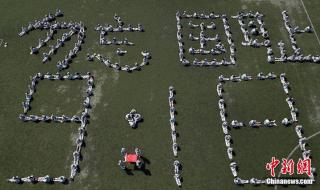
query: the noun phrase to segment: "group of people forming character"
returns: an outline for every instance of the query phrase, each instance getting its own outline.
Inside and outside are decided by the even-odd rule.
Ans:
[[[269,35],[264,23],[263,19],[264,15],[263,14],[259,12],[255,12],[255,13],[248,11],[250,12],[243,13],[245,12],[240,12],[236,15],[231,17],[238,20],[241,30],[244,36],[244,40],[241,44],[244,46],[260,47],[261,46],[269,47],[271,46],[271,42],[269,38]],[[257,36],[259,35],[263,36],[264,41],[259,43],[258,39],[253,39],[249,37],[252,36]],[[259,23],[259,27],[257,27],[256,23],[252,20],[249,21],[248,24],[245,24],[244,20],[248,18],[256,18],[258,25]],[[248,31],[247,27],[248,25],[249,29]]]
[[[94,81],[94,77],[90,73],[82,74],[78,73],[70,74],[69,71],[66,75],[62,75],[58,73],[54,74],[47,73],[45,74],[38,73],[32,77],[31,81],[31,85],[28,86],[28,90],[26,94],[26,99],[23,103],[23,112],[25,113],[19,115],[19,118],[23,121],[32,121],[37,122],[42,121],[47,122],[51,122],[51,121],[63,123],[64,122],[75,122],[81,124],[78,130],[78,136],[75,142],[76,148],[73,154],[73,161],[71,165],[70,175],[69,179],[73,180],[76,174],[79,170],[79,163],[81,155],[81,150],[84,144],[84,140],[86,133],[86,127],[88,123],[89,115],[89,111],[91,107],[90,100],[93,95]],[[70,117],[66,116],[58,116],[50,115],[52,116],[44,115],[39,116],[33,115],[27,115],[27,113],[31,108],[30,103],[35,92],[37,83],[42,80],[87,80],[87,85],[86,96],[83,102],[84,109],[81,114],[81,116],[74,116]],[[52,183],[58,181],[64,183],[66,182],[67,178],[63,176],[56,178],[52,178],[48,175],[44,177],[35,177],[32,175],[25,178],[20,178],[15,176],[7,181],[16,183],[29,182],[34,183],[39,182]]]
[[[177,27],[177,37],[179,49],[179,58],[180,62],[184,65],[205,66],[235,65],[235,45],[232,39],[232,34],[228,20],[226,15],[220,15],[212,13],[208,14],[198,13],[189,14],[184,10],[181,14],[179,11],[176,13]],[[210,61],[206,59],[200,60],[199,61],[196,57],[192,62],[186,59],[184,52],[185,52],[182,31],[182,25],[181,23],[182,19],[211,19],[213,20],[219,18],[221,18],[223,22],[224,28],[228,43],[230,47],[230,60],[228,61],[224,58],[220,61],[213,59]],[[189,48],[188,51],[191,55],[199,54],[204,55],[218,55],[228,52],[224,46],[221,42],[221,38],[218,33],[215,37],[207,37],[204,33],[206,29],[214,30],[217,27],[213,21],[210,24],[206,25],[203,22],[199,24],[193,24],[191,20],[190,20],[188,24],[190,28],[200,28],[201,32],[200,32],[199,36],[194,36],[191,32],[189,35],[189,40],[196,41],[200,41],[200,48],[196,49],[192,47]],[[216,43],[215,47],[210,50],[206,50],[205,47],[209,41],[215,41]]]
[[[114,19],[117,23],[115,27],[110,24],[106,24],[103,26],[99,24],[95,27],[95,30],[100,32],[100,37],[99,41],[100,45],[120,45],[133,46],[134,44],[135,43],[131,42],[126,38],[122,39],[124,40],[119,40],[114,37],[111,39],[104,37],[109,34],[107,33],[122,32],[144,32],[144,27],[140,24],[138,24],[136,28],[130,24],[129,23],[126,27],[123,22],[121,18],[121,17],[116,14],[115,13],[114,18]],[[92,54],[87,54],[87,60],[89,61],[93,61],[95,57],[96,58],[102,62],[105,66],[112,68],[116,70],[126,71],[129,72],[141,70],[142,67],[149,64],[149,60],[151,59],[151,55],[150,52],[146,51],[142,51],[141,53],[143,57],[142,61],[139,65],[137,62],[132,66],[126,65],[122,66],[121,67],[119,63],[112,63],[110,59],[104,57],[99,54],[94,53]],[[121,48],[117,48],[116,53],[117,55],[122,56],[126,54],[128,50],[124,50]]]
[[[128,121],[129,125],[131,128],[135,128],[137,127],[137,123],[143,119],[141,115],[142,114],[136,113],[138,112],[134,109],[132,109],[129,113],[125,115],[125,119]]]
[[[225,102],[223,98],[223,83],[227,81],[237,82],[244,81],[248,81],[252,80],[252,76],[245,74],[240,75],[233,75],[229,77],[219,76],[218,80],[217,89],[217,93],[219,97],[218,104],[220,112],[220,117],[222,122],[222,126],[223,132],[225,136],[225,144],[227,148],[227,154],[230,161],[230,168],[232,173],[234,177],[234,183],[239,185],[242,184],[251,184],[256,185],[261,184],[265,184],[267,180],[263,180],[252,178],[249,180],[244,180],[239,177],[237,171],[237,163],[233,160],[234,152],[231,141],[232,141],[231,136],[229,132],[230,128],[228,127],[238,128],[244,126],[243,122],[240,122],[236,120],[232,120],[229,126],[226,119]],[[307,139],[302,136],[303,130],[302,125],[297,125],[298,120],[297,117],[298,109],[294,105],[295,103],[292,97],[289,96],[289,83],[286,78],[286,74],[283,73],[279,76],[283,89],[287,96],[286,101],[290,107],[291,119],[285,118],[281,121],[283,125],[288,126],[292,124],[297,124],[295,127],[295,130],[299,139],[299,145],[302,151],[302,155],[304,159],[309,158],[311,151],[306,149],[306,143]],[[276,126],[275,120],[266,119],[263,123],[256,120],[249,120],[249,127],[257,127],[264,126],[269,127]],[[272,72],[264,75],[261,71],[257,76],[257,80],[273,80],[278,77]],[[312,173],[311,179],[315,179],[314,178]],[[315,171],[315,169],[312,170]]]
[[[175,90],[173,86],[170,86],[169,89],[169,95],[168,99],[169,103],[170,121],[169,119],[171,130],[172,144],[172,148],[174,157],[177,157],[178,155],[178,151],[179,147],[176,140],[177,140],[176,125],[176,120],[175,116],[176,112],[175,105]],[[175,172],[174,177],[178,186],[181,186],[181,181],[180,168],[181,166],[178,160],[177,160],[175,161],[174,162],[174,170]]]
[[[286,29],[289,34],[289,37],[291,44],[292,49],[294,53],[293,54],[289,56],[286,54],[285,45],[282,41],[278,42],[278,46],[280,50],[280,58],[275,58],[274,62],[275,61],[286,62],[286,61],[295,62],[312,62],[316,63],[320,62],[320,56],[318,55],[314,56],[310,54],[308,55],[303,55],[301,52],[301,48],[298,47],[295,35],[297,34],[306,33],[312,33],[313,31],[312,27],[308,26],[303,29],[299,29],[299,27],[298,26],[294,27],[291,26],[288,14],[286,10],[285,10],[283,11],[282,12],[282,17]]]
[[[64,15],[61,10],[57,9],[54,15],[50,13],[41,20],[35,20],[29,23],[26,27],[22,27],[21,31],[18,36],[23,36],[34,30],[49,30],[46,35],[45,39],[39,38],[37,47],[30,47],[30,54],[37,54],[41,48],[45,46],[49,41],[53,39],[54,34],[57,33],[57,30],[64,29],[70,29],[70,31],[63,34],[61,38],[57,40],[55,45],[49,45],[50,49],[48,52],[44,52],[43,55],[42,62],[44,63],[50,60],[52,55],[56,53],[60,47],[64,46],[65,43],[70,40],[73,35],[77,34],[77,41],[74,45],[74,48],[67,54],[63,60],[58,61],[57,66],[58,69],[61,70],[68,68],[69,64],[76,55],[81,49],[81,44],[84,43],[85,33],[85,28],[82,22],[76,23],[78,22],[56,22],[58,21],[53,22],[56,18]]]

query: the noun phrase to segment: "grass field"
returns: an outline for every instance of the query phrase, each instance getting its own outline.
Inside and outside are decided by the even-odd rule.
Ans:
[[[306,137],[319,131],[320,117],[320,80],[318,75],[320,68],[319,64],[266,63],[266,48],[245,47],[240,44],[243,38],[239,25],[235,19],[228,19],[230,24],[237,50],[236,54],[237,62],[235,66],[204,68],[184,67],[179,63],[175,14],[177,10],[181,11],[226,13],[229,18],[241,10],[259,11],[265,15],[264,21],[269,32],[275,54],[280,55],[275,45],[281,39],[288,44],[289,38],[281,18],[281,11],[287,9],[292,23],[302,27],[310,24],[308,18],[300,0],[281,1],[273,0],[174,0],[170,1],[142,0],[138,1],[72,0],[53,1],[45,0],[19,1],[15,0],[2,0],[0,6],[0,38],[9,43],[7,48],[0,46],[0,84],[1,88],[0,111],[0,190],[30,189],[55,190],[71,189],[92,190],[145,189],[149,190],[178,189],[173,178],[173,159],[169,121],[168,88],[171,84],[176,88],[177,130],[179,136],[177,140],[181,148],[178,158],[183,167],[182,174],[183,178],[182,189],[191,190],[274,189],[274,186],[236,186],[233,182],[226,151],[217,102],[216,84],[219,75],[229,76],[233,74],[247,73],[254,76],[259,72],[286,73],[292,89],[290,93],[295,99],[300,112],[299,121],[304,127]],[[26,184],[18,185],[6,183],[6,179],[14,175],[25,176],[29,175],[42,176],[48,174],[52,176],[69,176],[75,137],[77,133],[78,124],[36,123],[30,122],[24,123],[17,118],[22,111],[22,103],[31,76],[39,72],[57,72],[56,62],[64,57],[72,46],[75,38],[60,49],[48,64],[42,64],[40,55],[29,55],[29,46],[35,46],[39,38],[45,36],[46,31],[34,31],[24,37],[19,37],[20,27],[35,19],[39,19],[49,12],[53,12],[59,7],[65,15],[57,21],[82,21],[87,28],[85,41],[80,52],[68,69],[62,72],[91,72],[95,77],[95,87],[90,122],[87,128],[86,147],[82,150],[83,160],[80,164],[81,170],[73,182],[67,185]],[[256,129],[246,128],[230,131],[234,140],[235,158],[239,166],[239,175],[243,178],[267,178],[270,174],[265,169],[265,164],[274,156],[281,159],[286,157],[298,143],[294,128],[277,127]],[[247,83],[228,83],[225,87],[228,118],[244,121],[269,117],[279,120],[290,113],[279,81],[252,81]],[[30,113],[39,114],[78,114],[81,110],[85,87],[85,82],[74,81],[60,82],[43,81],[38,84]],[[96,24],[113,23],[114,12],[120,15],[126,23],[136,24],[141,22],[145,28],[145,33],[125,33],[117,36],[126,36],[137,45],[127,48],[128,54],[119,58],[115,53],[116,46],[103,47],[99,45],[99,33],[93,30]],[[152,57],[149,65],[144,67],[142,71],[129,74],[108,69],[98,61],[90,62],[86,61],[86,53],[91,52],[100,53],[123,63],[133,63],[141,60],[140,51],[145,50],[151,51]],[[125,147],[131,150],[139,146],[150,163],[146,167],[152,174],[148,175],[136,170],[131,177],[119,169],[117,162],[120,158],[120,147]],[[314,34],[297,35],[297,40],[304,53],[319,54],[320,46]],[[316,31],[320,33],[320,2],[315,0],[303,0]],[[127,126],[124,116],[133,107],[144,116],[144,120],[135,131]],[[313,167],[320,168],[320,136],[316,136],[308,141],[312,154]],[[315,184],[305,188],[312,190],[320,189],[317,176]],[[299,149],[292,156],[295,160],[302,156]],[[303,189],[298,186],[281,187],[277,189]],[[219,32],[223,34],[221,22],[217,27]]]

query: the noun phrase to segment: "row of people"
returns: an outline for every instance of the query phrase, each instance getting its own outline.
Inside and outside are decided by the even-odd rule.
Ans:
[[[229,77],[225,77],[222,75],[221,74],[218,78],[218,82],[223,83],[221,82],[229,81],[236,82],[245,81],[249,81],[253,79],[252,76],[249,75],[244,73],[245,74],[237,75],[232,75]]]
[[[191,19],[189,18],[200,19],[211,19],[220,18],[220,15],[219,14],[215,14],[212,12],[208,14],[202,13],[197,13],[195,12],[191,14],[189,14],[185,11],[181,12],[183,13],[178,12],[176,13],[176,17],[179,16],[177,17],[183,18],[187,18]]]
[[[181,177],[182,179],[180,172],[181,174],[181,170],[182,168],[180,162],[177,160],[175,160],[173,164],[174,170],[174,178],[176,182],[177,186],[181,187],[182,186],[181,181]]]
[[[222,122],[222,126],[223,132],[225,135],[225,142],[227,149],[227,154],[230,161],[234,160],[233,159],[234,152],[232,147],[231,146],[231,141],[232,143],[231,136],[229,133],[229,126],[226,120],[225,112],[226,114],[225,106],[225,102],[222,96],[222,90],[223,92],[222,84],[220,81],[217,86],[217,92],[220,99],[218,100],[218,104],[220,112],[220,117]],[[234,119],[231,123],[231,126],[235,128],[237,128],[243,126],[243,123],[235,120]]]
[[[79,165],[81,154],[81,150],[84,144],[85,130],[85,124],[81,123],[81,127],[78,128],[78,131],[79,135],[76,140],[76,149],[72,154],[73,159],[70,168],[70,179],[73,180],[76,174],[79,170]]]
[[[230,17],[235,19],[248,18],[258,18],[258,17],[262,18],[263,16],[263,14],[257,11],[255,12],[250,11],[244,12],[241,11],[236,15]]]
[[[176,114],[175,105],[175,90],[173,86],[170,86],[169,89],[169,95],[168,99],[169,103],[170,121],[169,119],[171,130],[172,144],[172,148],[174,156],[177,157],[178,155],[178,151],[179,147],[177,142],[176,123],[175,112]]]
[[[88,85],[92,83],[93,81],[93,76],[91,76],[90,72],[88,72],[85,74],[84,74],[77,72],[73,73],[67,72],[67,73],[63,75],[58,72],[55,73],[55,74],[47,72],[48,73],[43,74],[39,73],[36,74],[33,78],[37,79],[37,83],[40,80],[46,79],[53,80],[81,80],[85,79],[88,80]]]
[[[132,128],[136,128],[138,122],[142,120],[142,118],[141,114],[137,113],[138,112],[134,109],[132,109],[129,113],[125,115],[125,118],[128,122],[130,127]]]
[[[274,63],[276,58],[274,56],[273,49],[271,47],[267,47],[267,62],[270,63]]]
[[[289,83],[286,78],[286,74],[285,73],[281,73],[280,76],[280,80],[283,87],[284,92],[288,95],[289,93]]]
[[[102,33],[105,35],[107,35],[108,32],[133,32],[137,31],[140,32],[144,32],[144,28],[142,24],[138,23],[136,27],[131,25],[132,24],[127,24],[127,26],[124,26],[124,22],[122,20],[120,16],[115,15],[115,17],[114,17],[117,23],[117,25],[115,26],[110,25],[112,24],[105,24],[103,27],[101,24],[97,24],[97,26],[93,29],[96,31],[104,32]]]
[[[41,121],[48,122],[61,122],[59,123],[68,122],[77,122],[77,123],[81,122],[80,117],[75,115],[71,117],[63,115],[61,116],[49,115],[51,116],[45,115],[38,116],[36,115],[32,115],[20,114],[19,117],[20,120],[25,121],[30,121],[37,122]]]
[[[93,29],[96,31],[104,32],[104,35],[107,35],[108,32],[136,32],[134,31],[140,32],[144,32],[144,28],[142,24],[137,24],[137,26],[135,27],[130,24],[126,25],[128,26],[118,25],[115,27],[110,24],[106,24],[103,26],[99,24]]]
[[[206,25],[202,22],[199,24],[194,24],[191,20],[188,22],[188,26],[193,29],[196,28],[200,28],[201,32],[202,31],[206,29],[214,29],[212,30],[216,29],[216,24],[213,22],[209,23],[211,24]]]
[[[242,179],[239,177],[235,177],[234,179],[234,183],[238,185],[242,185],[247,184],[257,185],[266,184],[266,180],[263,180],[255,178],[251,178],[250,180],[246,180]]]
[[[295,101],[294,103],[294,99],[292,97],[288,97],[287,96],[286,101],[290,109],[291,117],[293,118],[291,118],[293,122],[297,122],[298,121],[297,116],[298,112],[298,108],[294,107]]]
[[[136,63],[132,66],[126,65],[122,66],[121,67],[119,63],[112,63],[111,60],[99,54],[93,53],[95,54],[87,54],[87,60],[90,61],[94,61],[94,58],[98,59],[98,60],[106,66],[110,68],[112,68],[119,71],[123,71],[130,72],[137,71],[141,70],[142,67],[149,64],[149,60],[151,59],[151,54],[147,51],[142,51],[141,54],[143,57],[143,59],[141,63],[140,64]]]
[[[221,38],[218,33],[213,37],[208,37],[205,35],[203,30],[201,30],[199,34],[199,36],[195,36],[193,33],[189,33],[189,40],[194,41],[200,41],[200,47],[203,48],[204,48],[204,47],[208,41],[212,41],[221,42]]]
[[[270,47],[271,45],[271,41],[268,39],[264,40],[263,42],[259,42],[259,40],[257,39],[249,39],[249,41],[245,41],[241,43],[244,46],[251,46],[257,48],[262,47],[260,46]]]
[[[176,18],[177,24],[176,22],[177,30],[177,37],[179,53],[179,59],[181,63],[185,65],[189,65],[190,64],[188,60],[185,58],[184,51],[185,51],[184,48],[184,43],[182,37],[182,26],[181,22],[182,16],[178,10],[176,13]]]
[[[224,46],[221,42],[217,43],[212,49],[208,50],[204,49],[204,47],[200,47],[199,49],[194,49],[196,48],[190,47],[188,50],[189,54],[194,55],[194,54],[209,55],[207,54],[215,55],[219,55],[226,52],[226,50]]]
[[[303,159],[310,159],[311,154],[311,150],[306,149],[307,141],[308,139],[306,137],[302,137],[302,135],[301,134],[303,129],[301,125],[297,125],[295,129],[297,134],[298,134],[299,140],[299,146],[302,152],[302,155]],[[316,168],[312,167],[311,166],[311,170],[309,178],[313,180],[314,182],[315,180],[315,176]]]
[[[261,72],[257,74],[257,78],[258,80],[262,80],[271,79],[272,80],[277,78],[277,76],[278,75],[274,74],[274,72],[270,72],[267,74],[265,76],[263,72]]]
[[[7,182],[19,184],[26,183],[39,183],[39,182],[51,184],[52,183],[67,183],[68,179],[64,176],[55,177],[55,178],[52,177],[48,175],[41,177],[36,177],[32,175],[25,177],[14,176],[11,178],[6,180],[9,181]]]
[[[237,171],[238,169],[237,163],[233,161],[233,163],[232,161],[229,165],[233,176],[235,177],[239,176],[238,175]]]
[[[217,60],[213,58],[211,61],[207,60],[206,58],[202,60],[198,60],[196,57],[192,62],[193,65],[198,66],[217,66],[226,65],[224,66],[229,65],[233,65],[233,63],[223,58],[221,61],[217,61]]]
[[[227,155],[230,162],[230,168],[233,176],[236,177],[238,176],[237,171],[237,165],[235,161],[233,161],[234,151],[232,145],[231,147],[232,142],[232,138],[230,134],[229,133],[229,126],[227,121],[226,120],[225,99],[224,101],[222,93],[223,91],[223,82],[227,80],[221,80],[220,81],[221,77],[220,75],[219,80],[219,81],[217,85],[217,92],[219,97],[218,104],[219,109],[220,113],[220,117],[222,122],[222,129],[225,136],[224,137],[225,143],[227,150]],[[231,123],[231,126],[235,128],[237,128],[243,126],[243,123],[235,120],[234,119]],[[223,75],[222,78],[224,78]]]
[[[229,48],[230,52],[229,59],[230,57],[230,62],[233,66],[235,63],[235,54],[236,50],[234,42],[232,38],[232,35],[231,28],[228,22],[227,16],[225,14],[221,15],[221,16],[223,23],[225,33],[227,37],[227,41],[230,47]]]
[[[277,120],[266,119],[262,122],[255,120],[250,120],[249,122],[249,126],[252,127],[261,127],[259,126],[272,127],[277,126],[276,121]]]
[[[274,120],[266,119],[262,122],[260,122],[256,120],[250,120],[249,122],[249,126],[252,127],[258,127],[262,126],[269,127],[277,126],[276,121]],[[240,122],[236,120],[232,120],[230,126],[233,128],[240,128],[245,126],[243,122]],[[228,134],[228,125],[226,121],[223,121],[222,125],[223,131],[226,134]],[[219,99],[222,100],[224,99]],[[220,110],[221,112],[221,109]]]
[[[45,15],[43,19],[39,20],[34,20],[33,22],[29,22],[27,26],[21,28],[21,32],[17,35],[22,36],[28,34],[28,32],[33,31],[31,30],[42,29],[49,29],[50,27],[49,22],[55,21],[56,17],[60,17],[63,16],[63,12],[59,9],[56,9],[56,12],[53,14],[49,13],[48,15]]]
[[[222,98],[223,89],[223,85],[222,82],[218,82],[216,89],[217,93],[220,98]]]
[[[118,39],[114,37],[110,40],[108,39],[110,38],[105,37],[101,37],[100,35],[100,42],[99,40],[100,45],[122,45],[133,46],[134,44],[135,43],[131,42],[126,38],[125,38],[122,40],[118,40]]]
[[[81,152],[83,145],[84,147],[84,143],[86,132],[86,127],[88,123],[89,115],[89,111],[91,107],[90,105],[91,97],[93,96],[92,92],[91,94],[87,94],[84,104],[88,104],[89,105],[85,105],[80,118],[81,124],[79,128],[78,129],[78,136],[75,141],[76,147],[75,151],[73,153],[73,160],[70,169],[70,179],[73,180],[75,176],[80,170],[79,171],[80,166],[79,162],[81,157]],[[93,81],[89,82],[89,80],[88,79],[89,86],[92,86],[93,88]]]
[[[22,117],[19,119],[24,119],[23,115],[25,115],[31,108],[30,104],[32,99],[33,99],[33,95],[35,92],[36,85],[40,79],[38,76],[42,75],[40,73],[36,74],[36,75],[32,77],[31,81],[31,85],[28,85],[28,90],[25,94],[26,101],[22,102],[23,110],[23,114],[18,117]]]

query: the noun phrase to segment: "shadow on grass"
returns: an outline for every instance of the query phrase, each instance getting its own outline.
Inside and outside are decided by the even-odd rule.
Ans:
[[[125,171],[127,175],[132,176],[134,175],[132,171],[131,173],[131,169],[126,168]]]

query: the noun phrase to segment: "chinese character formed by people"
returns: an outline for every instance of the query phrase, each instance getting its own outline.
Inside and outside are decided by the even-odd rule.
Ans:
[[[50,60],[52,56],[56,53],[59,48],[63,46],[66,42],[70,40],[72,36],[77,34],[77,41],[74,45],[74,48],[67,54],[63,60],[58,61],[57,66],[58,69],[61,70],[67,69],[72,60],[81,49],[81,45],[84,41],[85,35],[85,28],[83,22],[59,22],[55,21],[57,17],[64,16],[61,10],[57,9],[54,15],[50,13],[40,20],[34,20],[33,22],[29,22],[27,26],[22,28],[18,36],[23,36],[34,30],[48,30],[45,38],[39,38],[38,45],[34,47],[30,47],[30,54],[35,54],[39,53],[40,49],[46,45],[51,39],[52,41],[54,35],[58,30],[69,29],[69,32],[63,33],[61,39],[57,39],[56,43],[53,45],[49,45],[50,49],[48,52],[43,52],[43,56],[42,61],[44,63]]]
[[[95,27],[95,30],[100,32],[100,37],[99,41],[100,45],[113,45],[132,46],[135,44],[125,37],[124,39],[120,40],[115,37],[111,39],[108,38],[108,34],[110,33],[129,32],[144,32],[144,27],[140,24],[138,24],[136,28],[130,24],[125,25],[121,18],[121,17],[116,14],[114,16],[114,21],[115,19],[117,25],[113,26],[111,24],[107,24],[103,26],[99,24]],[[141,54],[143,58],[141,63],[139,65],[137,62],[132,66],[127,65],[121,66],[120,63],[116,63],[118,62],[113,63],[110,59],[99,54],[93,53],[95,54],[87,54],[87,60],[89,61],[93,61],[95,57],[96,58],[102,62],[107,67],[115,69],[115,70],[131,72],[137,70],[141,70],[142,67],[148,64],[149,64],[149,60],[151,59],[151,54],[147,51],[142,51]],[[127,52],[128,51],[121,48],[117,48],[116,53],[119,56],[124,56]]]
[[[212,13],[209,14],[197,13],[190,14],[185,11],[181,13],[179,12],[176,13],[177,27],[177,37],[179,48],[179,58],[180,62],[184,65],[205,66],[235,65],[235,47],[234,43],[232,39],[232,35],[226,14],[220,15]],[[222,42],[222,37],[218,34],[211,36],[207,35],[207,33],[214,31],[216,32],[216,23],[217,19],[221,19],[223,23],[224,31],[226,36],[230,51],[229,56],[230,59],[222,58],[222,60],[218,60],[214,58],[205,58],[201,60],[194,58],[192,62],[191,60],[186,58],[185,51],[187,51],[191,56],[202,55],[211,56],[226,55],[228,51],[224,44]],[[200,29],[200,33],[198,34],[189,33],[188,38],[189,41],[194,41],[199,42],[199,48],[193,47],[192,46],[185,50],[185,41],[183,40],[182,27],[182,20],[189,20],[188,25],[190,29]],[[213,48],[210,49],[206,48],[210,42],[210,44],[214,43]],[[195,20],[198,23],[194,23]],[[199,24],[198,21],[202,21]],[[206,23],[208,21],[211,23]]]
[[[254,12],[248,11],[250,12],[240,12],[236,15],[231,18],[237,19],[244,37],[244,42],[243,40],[241,44],[244,46],[250,46],[256,48],[262,47],[266,47],[267,49],[267,58],[268,62],[274,62],[274,58],[273,51],[271,47],[271,42],[269,38],[269,34],[265,26],[265,24],[263,20],[264,15],[262,13],[258,12],[252,13]],[[245,24],[245,20],[250,20],[246,23]],[[260,41],[258,38],[260,35]]]
[[[286,29],[289,35],[289,36],[291,47],[294,53],[292,55],[288,55],[286,54],[285,43],[281,41],[277,43],[280,51],[280,57],[275,59],[276,62],[287,62],[285,61],[292,62],[312,62],[316,63],[320,62],[320,56],[318,55],[310,55],[312,54],[305,55],[302,53],[302,49],[298,46],[297,42],[296,37],[297,34],[308,33],[312,33],[313,31],[312,27],[310,26],[305,27],[304,29],[300,29],[299,26],[297,26],[293,27],[290,23],[289,15],[288,15],[287,11],[282,11],[282,18]]]

